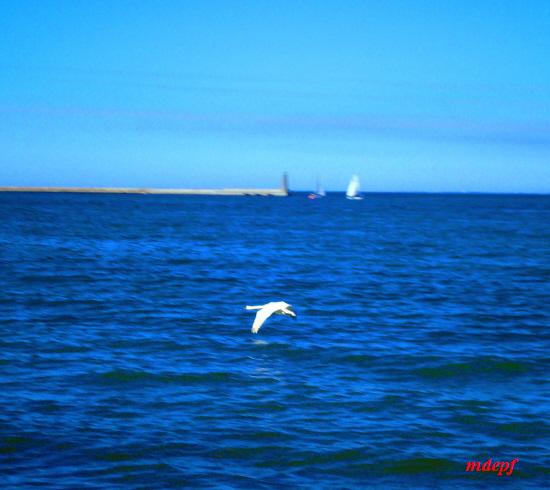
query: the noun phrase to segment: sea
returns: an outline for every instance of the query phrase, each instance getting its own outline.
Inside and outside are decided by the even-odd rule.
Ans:
[[[343,193],[329,193],[326,198],[309,200],[303,192],[286,197],[176,196],[45,193],[0,193],[0,485],[1,489],[241,489],[405,489],[550,488],[550,195],[418,194],[366,193],[361,201],[346,200]],[[272,316],[255,336],[250,330],[255,315],[244,306],[284,300],[292,305],[298,317]],[[466,471],[468,462],[483,462],[502,463],[492,471]],[[498,474],[497,469],[516,459],[512,474]]]

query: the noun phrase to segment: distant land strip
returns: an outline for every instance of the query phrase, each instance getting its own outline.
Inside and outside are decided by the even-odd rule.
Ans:
[[[221,195],[244,196],[274,196],[283,197],[288,196],[288,190],[281,188],[276,189],[248,188],[197,189],[180,189],[176,188],[172,189],[158,188],[129,188],[107,187],[32,187],[10,186],[0,187],[0,192],[45,192],[68,193],[101,193],[124,194],[160,194],[183,195]]]

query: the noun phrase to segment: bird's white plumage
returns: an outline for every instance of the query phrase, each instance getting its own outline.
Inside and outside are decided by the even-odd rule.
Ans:
[[[266,308],[258,311],[256,314],[253,325],[251,330],[253,333],[257,333],[263,324],[263,323],[274,313]]]
[[[264,305],[258,306],[246,306],[246,310],[258,310],[252,327],[252,333],[257,333],[263,324],[271,315],[275,314],[279,314],[289,316],[296,318],[295,312],[291,310],[291,305],[285,302],[282,301],[278,302],[271,302]]]

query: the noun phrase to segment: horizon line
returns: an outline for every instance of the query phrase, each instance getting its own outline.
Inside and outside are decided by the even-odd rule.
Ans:
[[[107,186],[103,187],[87,186],[0,186],[0,193],[79,193],[112,194],[157,195],[235,195],[277,196],[284,195],[281,188],[230,188],[226,187],[214,188],[166,188],[139,186],[135,187],[117,187]],[[518,191],[439,190],[362,190],[361,194],[421,194],[470,195],[517,195],[550,196],[550,192]],[[307,194],[312,192],[311,189],[294,189],[288,188],[288,195],[295,193]],[[327,194],[345,194],[345,190],[325,190]]]

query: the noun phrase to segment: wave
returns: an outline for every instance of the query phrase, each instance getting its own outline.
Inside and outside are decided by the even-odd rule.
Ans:
[[[226,372],[187,373],[182,374],[166,373],[154,373],[146,371],[114,370],[99,374],[99,381],[109,384],[124,384],[148,382],[153,383],[195,384],[222,383],[231,381],[234,376],[233,374]]]
[[[385,474],[396,474],[400,475],[407,474],[411,475],[421,473],[448,472],[462,470],[463,464],[455,462],[445,458],[410,458],[382,464],[382,469]]]
[[[484,374],[509,376],[523,374],[528,372],[532,369],[530,363],[526,362],[505,360],[496,358],[477,358],[464,362],[448,363],[436,366],[418,368],[412,372],[422,377],[430,379],[443,379]]]

